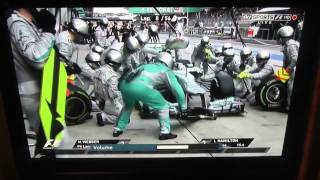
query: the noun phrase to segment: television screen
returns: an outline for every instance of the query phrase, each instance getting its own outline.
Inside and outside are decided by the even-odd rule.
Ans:
[[[96,7],[64,7],[59,8],[18,8],[8,9],[7,23],[25,128],[27,134],[30,157],[40,158],[53,152],[55,158],[154,158],[199,157],[282,156],[283,148],[291,102],[291,97],[304,19],[304,9],[284,7]]]

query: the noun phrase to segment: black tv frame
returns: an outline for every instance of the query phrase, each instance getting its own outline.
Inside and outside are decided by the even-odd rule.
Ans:
[[[106,2],[94,0],[68,1],[67,2],[50,0],[44,1],[22,1],[13,0],[2,2],[1,8],[2,12],[1,21],[1,25],[2,29],[1,38],[4,42],[1,47],[1,57],[7,57],[1,60],[2,83],[1,87],[11,139],[18,171],[23,178],[30,179],[36,177],[42,177],[50,175],[54,175],[58,178],[67,177],[83,177],[94,174],[98,177],[108,175],[139,174],[147,174],[153,172],[157,174],[164,172],[168,174],[172,174],[184,176],[189,175],[200,175],[216,177],[241,177],[246,178],[269,177],[271,178],[286,177],[286,179],[292,179],[297,175],[299,164],[302,158],[303,144],[306,132],[306,125],[311,112],[310,107],[312,99],[315,75],[319,64],[319,35],[316,23],[317,12],[316,7],[308,7],[306,2],[266,0],[262,2],[252,1],[247,0],[243,1],[203,1],[199,2],[191,1],[190,2],[178,0],[173,2],[159,1],[148,1],[128,2],[124,0],[110,1]],[[200,6],[220,6],[251,7],[286,6],[304,8],[306,12],[299,55],[294,86],[292,104],[288,119],[284,144],[283,149],[283,155],[278,157],[226,157],[204,158],[169,158],[125,159],[121,158],[109,159],[57,159],[53,160],[33,159],[29,158],[29,152],[21,108],[19,95],[15,77],[16,77],[12,57],[9,36],[6,28],[5,9],[12,7],[64,7],[66,6],[70,7],[77,6],[123,7],[163,6],[167,7],[174,6]]]

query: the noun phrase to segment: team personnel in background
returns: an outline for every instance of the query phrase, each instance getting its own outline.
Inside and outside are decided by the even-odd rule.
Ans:
[[[90,43],[94,42],[94,30],[95,30],[93,26],[93,24],[90,20],[88,23],[88,30],[89,34],[88,38],[89,42]]]
[[[114,24],[111,29],[112,33],[117,41],[120,42],[121,42],[120,39],[119,35],[119,31],[118,26],[116,22],[114,22]]]
[[[97,123],[100,127],[106,124],[114,124],[118,118],[123,105],[121,93],[118,89],[118,83],[120,76],[118,70],[122,63],[123,59],[121,52],[113,49],[105,51],[104,59],[105,63],[99,68],[95,70],[94,77],[94,86],[95,98],[98,103],[101,112],[96,115]]]
[[[95,30],[94,34],[95,38],[95,44],[100,46],[104,48],[107,48],[110,44],[110,42],[108,42],[109,34],[107,27],[108,27],[108,19],[106,18],[102,18],[102,19],[98,21],[98,25]]]
[[[278,30],[277,35],[279,39],[279,43],[282,45],[283,57],[283,68],[285,68],[288,73],[290,77],[287,83],[287,93],[288,91],[287,99],[287,103],[286,110],[289,111],[290,105],[290,101],[292,93],[293,85],[295,74],[296,65],[298,57],[299,47],[300,43],[294,40],[293,39],[294,29],[290,26],[284,26]]]
[[[113,136],[116,137],[123,133],[127,125],[132,111],[137,101],[141,101],[145,105],[154,109],[158,111],[158,118],[160,126],[160,132],[159,139],[161,140],[172,139],[177,137],[177,135],[171,133],[169,113],[169,105],[160,92],[158,88],[165,87],[170,88],[177,100],[181,111],[185,116],[187,108],[185,100],[185,95],[183,90],[172,71],[173,64],[174,62],[172,57],[169,53],[163,52],[158,55],[155,63],[142,65],[135,71],[131,73],[124,77],[120,84],[120,90],[122,94],[124,103],[124,107],[121,112],[119,119],[116,126],[114,128]]]
[[[122,35],[122,40],[120,41],[125,42],[126,42],[126,41],[129,37],[131,35],[129,25],[128,23],[123,23],[123,24],[120,30],[119,31]]]
[[[19,92],[21,99],[22,107],[23,111],[26,115],[30,125],[30,129],[37,132],[40,124],[39,109],[40,93],[41,89],[42,69],[48,58],[55,41],[55,28],[54,30],[55,22],[54,16],[45,10],[41,10],[44,15],[41,19],[47,19],[46,27],[40,27],[35,24],[36,20],[34,16],[39,16],[39,12],[35,9],[19,8],[12,13],[11,17],[8,18],[7,23],[9,28],[11,44],[18,83]]]
[[[131,36],[135,36],[137,33],[135,29],[135,25],[132,23],[130,26],[129,33],[130,31]]]
[[[177,38],[185,36],[184,35],[184,22],[182,18],[178,18],[177,16],[174,16],[171,21],[171,22],[175,22],[175,27],[174,25],[175,29],[176,35]],[[182,55],[181,54],[181,50],[177,49],[175,49],[175,59],[176,61],[181,59]]]

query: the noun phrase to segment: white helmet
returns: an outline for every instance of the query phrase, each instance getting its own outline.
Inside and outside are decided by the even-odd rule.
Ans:
[[[270,59],[270,55],[269,51],[263,50],[262,50],[258,52],[256,56],[256,61],[258,66],[261,67],[266,64],[269,60]]]
[[[231,49],[225,49],[227,50],[223,51],[223,55],[226,57],[233,57],[235,54],[233,50]]]
[[[158,27],[157,25],[151,24],[149,27],[150,31],[153,31],[151,32],[157,33],[159,28]]]
[[[92,51],[97,53],[101,55],[101,54],[103,51],[105,49],[100,46],[99,45],[95,45],[92,49]]]
[[[290,26],[284,26],[280,28],[277,32],[277,36],[280,38],[288,38],[292,37],[294,33],[294,29]]]
[[[228,49],[232,49],[233,48],[231,43],[225,43],[224,45],[223,43],[222,50],[224,51]]]
[[[217,47],[214,51],[215,55],[217,56],[221,56],[223,52],[222,49],[222,47]]]
[[[223,50],[224,62],[226,62],[228,64],[233,61],[234,56],[235,54],[233,50],[234,49],[228,49],[224,51]]]
[[[149,40],[149,36],[147,34],[143,33],[139,33],[136,37],[140,44],[142,46],[148,42]]]
[[[121,64],[123,60],[123,56],[122,56],[121,52],[118,51],[113,49],[111,49],[107,51],[104,58],[105,63],[120,64]]]
[[[171,70],[172,69],[174,64],[174,60],[170,54],[166,52],[161,52],[156,58],[156,62],[159,61],[157,62],[161,62],[167,65],[167,68],[168,66]]]
[[[87,23],[83,20],[79,19],[72,19],[70,26],[70,30],[78,34],[84,35],[88,35],[88,27]]]
[[[252,53],[252,52],[251,48],[247,47],[244,47],[240,52],[240,56],[243,57],[247,57],[251,55]]]
[[[109,22],[107,18],[102,18],[100,21],[101,24],[106,26],[107,24],[108,26],[108,22]]]
[[[208,44],[209,42],[209,37],[207,36],[203,36],[201,40],[201,44],[204,45]]]
[[[138,42],[137,38],[131,36],[127,39],[126,44],[126,46],[129,50],[134,52],[138,50],[140,47],[139,40]]]
[[[151,36],[154,36],[158,34],[158,31],[159,29],[157,25],[152,24],[149,26],[149,30],[148,31]]]
[[[85,60],[92,69],[96,69],[100,67],[101,63],[100,59],[100,55],[98,53],[90,51],[85,58]]]

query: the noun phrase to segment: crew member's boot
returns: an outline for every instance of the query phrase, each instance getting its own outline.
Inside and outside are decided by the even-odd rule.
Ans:
[[[168,134],[160,134],[159,139],[159,140],[163,140],[172,139],[176,138],[178,136],[175,134],[170,133]]]

